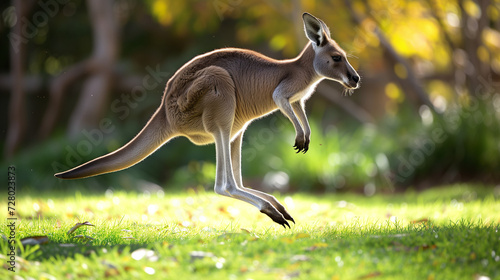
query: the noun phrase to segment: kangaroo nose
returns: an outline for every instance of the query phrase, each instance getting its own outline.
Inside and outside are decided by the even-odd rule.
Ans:
[[[360,77],[356,75],[352,76],[353,82],[354,80],[357,84],[359,81]]]

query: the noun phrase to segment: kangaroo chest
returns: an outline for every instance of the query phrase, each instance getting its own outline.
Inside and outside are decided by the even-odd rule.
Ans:
[[[305,100],[309,99],[314,92],[317,86],[322,80],[323,79],[319,79],[316,81],[314,81],[310,84],[304,89],[299,91],[293,95],[290,99],[291,103],[293,103],[300,100]]]

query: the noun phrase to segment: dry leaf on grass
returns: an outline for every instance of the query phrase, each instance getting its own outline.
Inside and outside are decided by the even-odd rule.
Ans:
[[[315,250],[324,248],[328,247],[328,244],[326,243],[317,243],[313,245],[312,246],[305,249],[307,251],[315,251]]]
[[[393,245],[392,249],[395,251],[407,251],[405,252],[424,250],[433,250],[437,248],[438,247],[434,244],[430,244],[432,245],[425,244],[418,246],[414,246],[412,247],[406,246],[396,241],[393,241],[392,244]]]
[[[125,236],[127,237],[122,237],[122,239],[133,240],[137,239],[136,238],[131,236]]]
[[[377,271],[370,273],[362,276],[357,279],[369,279],[377,277],[382,275],[382,273],[378,271]]]
[[[306,238],[310,237],[310,234],[304,233],[300,233],[296,235],[295,236],[296,239]]]
[[[94,226],[94,225],[87,221],[82,223],[77,223],[66,233],[69,235],[73,233],[74,231],[82,226]]]
[[[74,238],[85,239],[90,240],[94,240],[95,238],[85,235],[78,235],[74,236]]]
[[[290,260],[292,263],[301,262],[309,261],[311,259],[308,256],[304,255],[295,255],[291,257]]]
[[[37,245],[44,244],[48,243],[49,239],[48,236],[30,236],[32,237],[27,237],[20,240],[22,245],[24,246],[29,245]]]
[[[131,253],[131,257],[135,260],[140,260],[144,259],[150,261],[158,261],[159,257],[156,255],[155,251],[143,248],[141,248],[136,250]]]
[[[427,223],[431,221],[427,218],[421,218],[423,219],[413,220],[415,221],[410,221],[410,223],[414,224]]]
[[[120,273],[117,267],[114,265],[106,261],[101,261],[101,264],[105,266],[106,268],[105,273],[105,277],[115,277],[119,275]]]
[[[209,252],[199,251],[192,251],[191,253],[190,251],[191,262],[195,261],[193,260],[208,258],[216,258],[216,257],[213,253]]]

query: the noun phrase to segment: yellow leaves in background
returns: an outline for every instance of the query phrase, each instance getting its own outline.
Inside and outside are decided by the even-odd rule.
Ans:
[[[467,13],[469,15],[477,19],[481,16],[481,11],[480,7],[473,1],[469,0],[468,1],[464,1],[464,9]]]
[[[478,50],[477,48],[477,53],[478,57],[481,61],[486,63],[489,62],[490,58],[489,52],[487,48],[483,46],[479,46]]]
[[[380,51],[379,40],[375,33],[377,26],[381,31],[385,35],[397,52],[404,57],[415,59],[418,61],[425,61],[428,70],[439,70],[446,69],[450,66],[451,58],[447,44],[443,39],[439,26],[435,19],[429,13],[429,7],[425,2],[415,1],[395,1],[387,2],[386,1],[368,1],[370,10],[365,10],[363,5],[354,5],[355,10],[364,16],[361,26],[355,33],[356,34],[353,45],[356,53],[363,61],[374,60],[374,51]],[[440,9],[437,14],[445,19],[453,19],[454,14],[456,18],[457,7],[451,6],[449,2],[439,2],[438,0],[437,4]],[[407,74],[404,68],[397,66],[396,71],[397,75],[402,78],[406,78]],[[372,62],[373,67],[378,64]],[[379,59],[384,59],[381,54]],[[460,23],[458,17],[456,22]]]
[[[367,31],[363,33],[363,39],[367,45],[368,45],[372,47],[378,47],[379,45],[379,41],[377,37],[374,33],[376,27],[377,27],[376,23],[372,20],[368,18],[367,18],[363,20],[361,24],[364,31]]]
[[[402,79],[406,79],[408,75],[407,70],[403,64],[397,63],[394,67],[394,71],[398,77]]]
[[[270,43],[270,47],[274,50],[278,51],[283,49],[286,45],[288,41],[287,37],[285,35],[281,34],[277,34],[271,39]]]
[[[500,9],[496,6],[492,5],[487,8],[487,14],[490,18],[492,21],[496,21],[500,20]]]
[[[390,99],[386,104],[386,109],[387,113],[392,114],[396,114],[398,109],[398,104],[403,102],[404,100],[404,95],[400,87],[394,83],[390,82],[392,83],[388,83],[385,87],[385,92],[386,96]]]
[[[215,5],[219,1],[191,1],[193,2],[166,0],[150,0],[149,2],[151,13],[156,20],[162,25],[172,27],[177,33],[192,33],[193,31],[197,33],[205,33],[210,31],[222,21],[223,15],[217,10]],[[187,10],[194,11],[188,13]]]
[[[163,25],[169,25],[172,21],[172,16],[171,11],[169,8],[169,2],[171,1],[163,0],[155,0],[152,4],[152,11],[153,15],[157,18],[158,22]]]
[[[492,68],[495,72],[500,73],[500,56],[494,55],[500,53],[500,32],[494,29],[486,28],[483,32],[482,37],[484,45],[479,47],[478,52],[478,56],[481,60],[483,62],[487,63],[491,63]],[[497,18],[499,17],[497,14]]]
[[[439,97],[444,98],[444,103],[445,102],[448,102],[452,100],[455,96],[455,94],[451,88],[450,88],[448,83],[442,81],[436,80],[432,81],[429,81],[426,88],[432,100],[433,100]],[[442,105],[441,105],[433,104],[438,107],[442,107]]]
[[[391,82],[386,85],[385,90],[386,95],[392,100],[399,102],[401,102],[404,100],[404,96],[401,89],[396,84]]]
[[[315,11],[317,7],[316,2],[317,1],[312,0],[309,0],[305,1],[301,1],[303,11]]]
[[[409,56],[416,55],[424,59],[429,60],[437,59],[435,58],[434,53],[435,44],[438,43],[440,36],[439,30],[435,22],[425,18],[413,18],[402,21],[398,24],[393,25],[390,31],[391,36],[390,37],[391,42],[397,51],[404,56]]]
[[[500,48],[500,32],[497,30],[488,28],[483,31],[483,41],[488,48],[491,48],[499,50]]]

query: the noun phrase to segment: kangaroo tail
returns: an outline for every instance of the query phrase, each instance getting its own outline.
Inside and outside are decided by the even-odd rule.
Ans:
[[[136,164],[148,156],[172,138],[171,131],[163,106],[161,106],[154,114],[146,125],[132,140],[122,147],[115,151],[85,163],[70,170],[55,174],[55,177],[63,179],[73,179],[84,178],[106,173],[112,172],[124,169]]]

